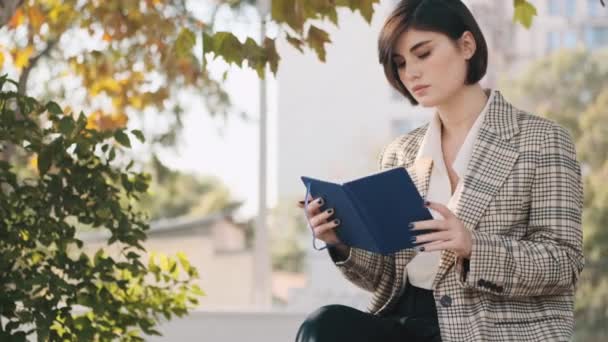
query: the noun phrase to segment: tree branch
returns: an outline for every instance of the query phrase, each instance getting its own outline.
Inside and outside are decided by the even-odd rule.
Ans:
[[[18,87],[18,93],[22,95],[25,93],[26,88],[30,72],[41,58],[49,54],[50,52],[58,42],[58,38],[57,40],[52,40],[48,41],[47,46],[37,55],[29,59],[29,63],[24,69],[19,78]]]

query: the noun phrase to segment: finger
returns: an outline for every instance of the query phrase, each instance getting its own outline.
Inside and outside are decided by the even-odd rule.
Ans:
[[[450,232],[445,231],[441,231],[439,232],[429,233],[416,236],[415,239],[414,243],[418,244],[431,242],[435,241],[439,241],[448,240],[452,239]]]
[[[427,201],[427,207],[432,209],[438,212],[439,213],[447,220],[447,219],[455,216],[448,207],[444,205],[439,203]]]
[[[327,219],[333,215],[334,213],[334,208],[330,208],[316,215],[310,219],[310,222],[313,227],[315,227],[327,221]]]
[[[303,208],[305,204],[305,200],[301,200],[299,201],[298,202],[298,206],[302,208]],[[309,194],[308,193],[308,198],[309,204],[313,201],[313,197]]]
[[[329,231],[334,229],[339,226],[341,222],[340,221],[339,219],[336,219],[318,226],[313,229],[314,231],[315,237],[319,238],[318,237],[328,232]]]
[[[427,220],[423,221],[420,221],[412,222],[413,228],[412,226],[411,230],[421,230],[430,229],[445,230],[449,228],[446,221],[444,220]]]
[[[441,250],[451,249],[454,247],[453,243],[450,239],[449,241],[440,241],[429,243],[426,244],[419,247],[422,251],[427,252],[429,252]]]
[[[313,215],[317,213],[322,205],[324,204],[324,201],[322,197],[319,197],[317,198],[311,202],[308,203],[307,211],[309,215]]]
[[[423,251],[427,248],[431,247],[429,246],[434,246],[438,244],[446,242],[446,240],[437,240],[435,241],[429,242],[422,244],[416,245],[415,249],[416,248],[419,249],[422,247],[424,247]]]

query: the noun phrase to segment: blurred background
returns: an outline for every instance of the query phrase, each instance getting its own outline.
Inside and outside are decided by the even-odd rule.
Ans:
[[[89,127],[104,130],[120,127],[142,130],[146,142],[131,139],[132,148],[127,157],[135,161],[135,168],[150,175],[150,187],[137,205],[149,214],[150,226],[144,246],[149,253],[184,254],[200,274],[197,282],[205,294],[187,316],[162,322],[158,329],[164,336],[150,337],[149,341],[291,341],[307,313],[328,303],[339,303],[365,309],[369,295],[343,280],[326,253],[312,250],[311,235],[295,202],[305,195],[300,175],[343,182],[377,171],[377,156],[384,144],[429,120],[431,110],[413,107],[390,87],[377,60],[377,37],[384,19],[397,0],[370,1],[336,9],[337,26],[330,17],[313,20],[318,31],[309,31],[308,49],[298,50],[298,42],[276,18],[297,11],[293,1],[280,8],[252,0],[232,1],[159,0],[107,1],[103,8],[98,1],[23,1],[0,32],[0,67],[30,95],[42,99],[53,99],[64,107],[86,111]],[[554,120],[567,127],[575,139],[585,181],[584,236],[586,264],[577,292],[575,341],[604,341],[608,335],[608,251],[608,184],[608,10],[597,0],[530,0],[536,12],[530,27],[514,21],[516,6],[510,1],[465,0],[480,24],[490,47],[490,66],[482,86],[500,89],[507,99],[523,109]],[[277,73],[255,65],[252,57],[248,67],[238,65],[224,49],[223,58],[203,57],[205,37],[195,30],[232,33],[242,42],[249,38],[261,45],[261,36],[273,39],[280,61]],[[91,251],[106,244],[108,237],[101,232],[82,230],[80,236]],[[37,160],[24,157],[16,165],[22,169],[35,168]],[[187,46],[184,58],[166,59],[172,53],[183,54],[181,44]]]

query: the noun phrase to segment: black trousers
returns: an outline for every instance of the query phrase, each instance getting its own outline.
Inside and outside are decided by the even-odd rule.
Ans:
[[[391,313],[381,317],[342,305],[330,305],[324,306],[310,314],[300,327],[295,342],[336,342],[340,341],[355,342],[381,341],[386,342],[441,342],[433,291],[415,287],[408,282],[403,294]]]

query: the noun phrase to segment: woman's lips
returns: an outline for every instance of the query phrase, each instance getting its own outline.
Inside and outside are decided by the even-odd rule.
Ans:
[[[414,89],[414,93],[418,94],[427,90],[430,86],[427,85],[427,86],[420,87],[415,90]]]

